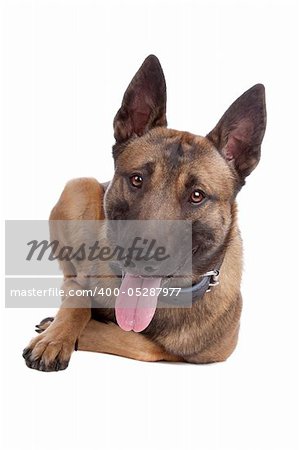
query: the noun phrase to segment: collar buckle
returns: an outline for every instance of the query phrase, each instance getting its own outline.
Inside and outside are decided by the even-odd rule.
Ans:
[[[206,292],[210,292],[212,288],[218,285],[219,285],[219,279],[220,271],[216,269],[215,270],[207,272],[202,276],[208,276],[210,277],[209,286]]]

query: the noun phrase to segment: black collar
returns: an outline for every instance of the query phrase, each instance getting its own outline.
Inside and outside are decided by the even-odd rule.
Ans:
[[[192,294],[192,303],[193,303],[198,300],[201,299],[206,292],[210,292],[213,287],[218,285],[219,283],[219,276],[220,272],[217,268],[215,270],[207,272],[203,275],[201,277],[200,281],[194,285],[190,287],[186,288],[181,288],[180,295]]]
[[[210,292],[212,288],[219,284],[219,280],[220,270],[216,269],[211,271],[207,272],[200,277],[200,281],[190,287],[180,288],[178,295],[174,295],[170,297],[166,297],[160,296],[159,299],[162,303],[169,303],[173,306],[182,307],[190,306],[203,297],[205,293]]]

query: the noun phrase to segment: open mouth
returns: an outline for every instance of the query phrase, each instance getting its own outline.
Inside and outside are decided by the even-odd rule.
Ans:
[[[136,224],[135,220],[130,229],[121,234],[117,229],[109,237],[109,242],[118,247],[124,248],[123,257],[112,260],[109,264],[114,273],[122,277],[118,295],[115,302],[115,314],[118,325],[125,331],[141,332],[149,326],[155,314],[157,306],[173,305],[173,299],[167,299],[173,295],[172,289],[177,289],[178,284],[180,285],[183,277],[189,278],[192,271],[191,248],[191,239],[179,248],[177,243],[182,241],[181,236],[185,236],[185,223],[175,223],[177,230],[172,231],[172,240],[167,239],[166,229],[162,234],[164,224],[154,222],[159,231],[158,239],[153,231],[145,237],[145,231],[139,227],[149,228],[149,224],[142,221]],[[141,244],[136,245],[136,240],[138,235],[142,236]],[[145,251],[142,245],[147,246]],[[116,224],[112,224],[116,228]],[[183,287],[185,283],[183,279]]]
[[[118,262],[111,262],[110,265],[113,270],[118,276],[122,274],[122,279],[118,295],[115,302],[115,309],[116,321],[121,328],[126,331],[131,331],[140,332],[146,329],[150,324],[153,318],[157,308],[160,292],[163,297],[163,303],[168,294],[168,289],[177,286],[177,284],[173,284],[172,280],[185,278],[183,274],[190,274],[190,270],[186,271],[182,269],[187,261],[185,257],[178,266],[177,260],[175,263],[159,268],[155,267],[152,271],[147,271],[148,268],[143,266],[139,267],[138,266],[127,268]]]

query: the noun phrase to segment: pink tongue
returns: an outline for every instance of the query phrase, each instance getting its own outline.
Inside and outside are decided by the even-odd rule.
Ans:
[[[133,330],[137,332],[143,331],[147,327],[151,321],[155,312],[157,306],[158,290],[156,289],[160,287],[161,278],[144,278],[126,274],[120,286],[120,292],[116,300],[115,307],[116,319],[118,324],[123,330],[128,331]],[[150,293],[154,293],[156,295],[150,295]],[[153,287],[155,290],[150,291]]]

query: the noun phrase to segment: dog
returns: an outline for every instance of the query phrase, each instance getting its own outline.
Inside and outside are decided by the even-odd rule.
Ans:
[[[209,363],[225,361],[232,353],[237,343],[242,305],[240,289],[242,269],[242,244],[237,222],[236,196],[245,183],[246,178],[258,164],[266,125],[265,90],[263,84],[257,84],[241,95],[228,109],[212,131],[204,137],[167,128],[166,109],[166,85],[160,62],[153,54],[145,59],[129,85],[113,122],[115,142],[113,149],[115,172],[113,179],[108,185],[98,183],[95,179],[82,178],[69,181],[50,216],[51,236],[65,243],[73,241],[70,233],[62,236],[56,225],[60,221],[90,220],[95,221],[134,220],[189,220],[192,225],[192,306],[184,308],[151,308],[150,317],[145,319],[135,308],[142,325],[128,324],[128,314],[121,314],[121,307],[94,308],[94,299],[65,296],[56,317],[44,319],[37,327],[38,334],[24,350],[23,356],[28,367],[43,371],[58,371],[66,368],[74,349],[112,354],[144,361],[180,361],[192,363]],[[80,286],[78,267],[69,262],[60,262],[65,276],[63,287],[66,293]],[[103,282],[105,286],[120,286],[120,280]],[[124,280],[130,285],[133,275],[128,270]],[[153,283],[153,278],[144,279],[144,283]]]

